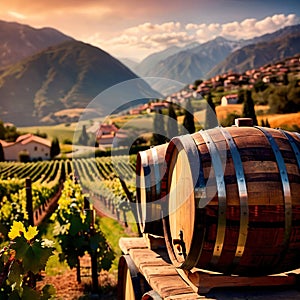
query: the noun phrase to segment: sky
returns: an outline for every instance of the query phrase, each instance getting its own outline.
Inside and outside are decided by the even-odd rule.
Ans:
[[[111,0],[15,0],[0,0],[0,20],[11,21],[29,25],[36,28],[52,27],[76,39],[96,46],[118,58],[130,58],[137,61],[141,60],[151,53],[160,51],[173,45],[182,46],[195,42],[203,43],[218,36],[222,36],[231,40],[252,38],[267,33],[273,32],[284,27],[300,23],[300,0],[167,0],[125,0],[121,1]]]

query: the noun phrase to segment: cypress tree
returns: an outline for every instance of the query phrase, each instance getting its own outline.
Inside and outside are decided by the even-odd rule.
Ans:
[[[81,145],[88,145],[89,138],[86,130],[86,125],[83,125],[82,127],[82,131],[80,136],[79,139],[78,143]]]
[[[252,100],[251,92],[250,90],[246,90],[245,94],[245,98],[243,108],[243,112],[242,116],[248,118],[252,118],[253,122],[253,125],[258,125],[258,124],[255,112],[253,98]]]
[[[52,142],[51,144],[50,153],[50,157],[53,158],[60,153],[60,147],[58,138],[55,137]]]
[[[191,134],[195,132],[195,127],[193,111],[193,107],[192,107],[190,99],[187,102],[185,110],[185,114],[183,122],[183,125],[187,131]]]
[[[0,144],[0,161],[5,161],[5,159],[3,147],[1,143]]]
[[[238,94],[238,103],[244,103],[245,97],[245,90],[241,89],[239,89]]]
[[[173,137],[178,135],[178,131],[177,116],[172,103],[170,103],[168,110],[168,117],[169,117],[167,121],[167,134],[169,139],[173,138]]]
[[[207,96],[207,104],[205,122],[205,129],[213,128],[219,125],[218,124],[218,123],[216,115],[215,105],[213,102],[212,95],[210,92]]]
[[[4,124],[2,120],[0,120],[0,139],[4,140],[5,138],[5,129]]]
[[[158,113],[155,113],[153,125],[152,144],[155,145],[159,145],[165,143],[167,139],[166,137],[166,133],[164,124],[164,120],[163,115],[161,110],[159,110]]]

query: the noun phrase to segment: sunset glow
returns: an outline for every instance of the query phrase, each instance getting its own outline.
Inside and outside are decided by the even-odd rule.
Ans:
[[[298,24],[300,20],[300,2],[292,0],[283,1],[274,1],[268,0],[262,1],[216,0],[211,1],[195,0],[184,1],[178,0],[168,4],[159,0],[139,2],[135,0],[121,2],[113,0],[105,1],[88,0],[83,2],[78,0],[66,1],[53,0],[49,2],[45,0],[26,3],[16,0],[3,0],[0,5],[0,20],[15,21],[35,27],[53,27],[75,38],[97,46],[117,57],[127,57],[140,60],[151,53],[162,50],[173,45],[182,46],[194,42],[202,43],[219,36],[234,40],[239,39],[248,39],[256,36],[275,31],[286,26]]]

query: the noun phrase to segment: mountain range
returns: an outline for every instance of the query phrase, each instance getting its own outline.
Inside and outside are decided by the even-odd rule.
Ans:
[[[175,47],[173,46],[162,51],[150,55],[132,69],[134,72],[143,77],[160,77],[172,79],[186,84],[191,83],[198,79],[207,79],[213,76],[230,71],[244,72],[248,69],[259,67],[263,65],[298,53],[300,40],[300,25],[295,25],[284,28],[273,33],[263,35],[252,39],[246,40],[231,41],[221,37],[215,39],[202,44],[195,43],[184,48]],[[170,93],[167,87],[163,85],[161,80],[157,79],[157,81],[151,86],[163,93]]]
[[[230,71],[242,72],[252,68],[257,68],[261,66],[300,52],[300,25],[287,27],[276,32],[249,40],[230,41],[220,37],[202,44],[194,43],[181,48],[176,46],[151,55],[138,64],[127,60],[119,61],[108,53],[96,47],[76,40],[52,28],[35,29],[23,24],[0,21],[0,49],[1,53],[0,68],[0,118],[6,122],[12,122],[19,126],[39,124],[66,122],[65,118],[58,118],[57,112],[69,109],[84,109],[91,106],[92,100],[100,93],[109,90],[112,94],[104,93],[105,99],[98,98],[92,103],[97,115],[104,115],[121,106],[129,107],[134,99],[135,104],[144,102],[151,98],[160,98],[161,94],[157,90],[167,95],[173,92],[169,82],[159,79],[163,77],[179,82],[185,85],[193,82],[198,79],[203,79]],[[138,75],[142,77],[159,77],[151,81],[151,86],[143,80],[139,79]],[[133,70],[123,64],[130,63]],[[117,85],[117,91],[111,89]],[[174,88],[178,90],[178,84]]]

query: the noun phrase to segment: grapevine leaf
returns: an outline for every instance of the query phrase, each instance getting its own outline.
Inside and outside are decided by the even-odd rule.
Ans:
[[[56,291],[55,287],[52,285],[48,284],[44,286],[42,290],[42,295],[41,300],[46,300],[55,299]]]
[[[32,240],[38,233],[40,231],[38,231],[36,226],[32,226],[30,225],[28,229],[28,231],[24,232],[24,236],[27,240],[28,241]]]
[[[15,238],[15,243],[11,245],[11,248],[16,251],[15,258],[21,260],[23,259],[26,254],[26,253],[30,247],[26,240],[22,235],[21,237],[19,237]]]
[[[8,300],[20,300],[22,299],[19,294],[17,290],[13,290],[15,291],[11,291],[13,292],[9,295]]]
[[[72,215],[71,219],[70,220],[71,225],[70,228],[69,233],[74,236],[75,235],[81,231],[84,230],[82,221],[80,217],[81,216],[76,215]]]
[[[36,242],[30,246],[26,251],[26,255],[24,255],[23,261],[24,271],[26,272],[30,271],[36,274],[41,270],[43,270],[45,267],[49,258],[53,253],[53,248],[42,247],[41,243]]]
[[[17,222],[18,221],[13,221],[13,224],[8,234],[8,237],[13,240],[17,237],[21,236],[21,234],[19,233],[24,232],[22,233],[26,232],[25,228],[23,223],[19,221]]]
[[[22,297],[22,300],[40,300],[40,296],[38,292],[27,286],[24,286]]]
[[[95,236],[91,236],[89,240],[89,242],[91,250],[92,250],[96,251],[98,248],[101,241],[101,237],[98,235],[93,235]]]
[[[20,288],[22,280],[22,276],[20,276],[24,273],[21,271],[23,271],[21,266],[18,262],[14,261],[13,262],[10,268],[10,270],[8,276],[8,280],[11,286],[12,285],[15,283],[15,288],[18,289]]]

